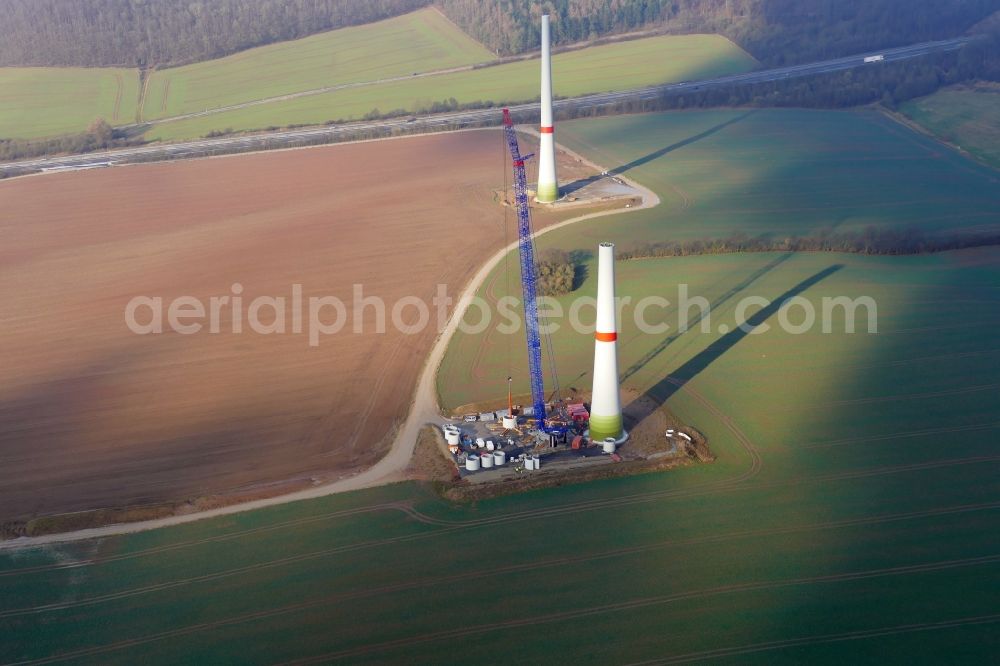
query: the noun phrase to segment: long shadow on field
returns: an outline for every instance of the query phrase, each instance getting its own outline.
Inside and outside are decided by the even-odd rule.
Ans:
[[[147,131],[153,127],[153,123],[142,123],[115,129],[115,134],[123,138],[131,140],[140,139]]]
[[[607,175],[595,175],[566,184],[561,187],[562,194],[570,194],[586,186],[603,178],[619,175],[646,164],[670,153],[709,137],[721,131],[730,126],[740,122],[755,114],[757,110],[752,110],[710,128],[702,132],[654,151],[625,164],[608,170]]]
[[[813,286],[842,269],[843,264],[835,264],[802,281],[747,319],[743,325],[734,329],[712,344],[648,390],[644,395],[652,400],[636,400],[624,409],[624,415],[627,422],[638,423],[662,405],[685,383],[694,378],[777,312],[785,301],[801,294]]]
[[[574,275],[572,285],[572,290],[576,290],[585,282],[589,275],[588,263],[593,259],[593,253],[586,250],[576,250],[570,253],[570,258],[574,268]]]
[[[710,128],[698,134],[657,150],[611,170],[610,174],[619,175],[625,173],[633,169],[644,165],[665,155],[709,137],[754,115],[758,111],[752,110]]]
[[[708,311],[700,310],[698,314],[691,322],[687,322],[687,328],[693,328],[699,325],[708,313],[720,307],[733,297],[747,288],[759,279],[779,266],[791,257],[793,253],[784,253],[750,275],[741,282],[730,289],[711,304]],[[630,366],[622,375],[621,380],[626,381],[661,354],[664,350],[683,334],[680,330],[665,337],[659,344]]]

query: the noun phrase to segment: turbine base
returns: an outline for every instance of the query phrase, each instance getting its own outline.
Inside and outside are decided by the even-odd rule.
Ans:
[[[538,183],[535,199],[538,203],[555,203],[559,198],[559,189],[557,183]]]
[[[602,441],[610,437],[615,439],[624,441],[625,435],[621,415],[609,416],[596,416],[591,413],[590,422],[590,439],[595,442]]]

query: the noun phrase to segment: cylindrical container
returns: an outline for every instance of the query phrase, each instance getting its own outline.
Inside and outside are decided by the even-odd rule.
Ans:
[[[481,456],[481,462],[482,468],[493,468],[493,453],[488,453]]]
[[[609,454],[614,453],[616,449],[616,440],[610,437],[605,439],[603,443],[603,452]]]
[[[534,460],[533,456],[526,456],[524,460],[524,466],[526,470],[534,470]]]
[[[493,441],[494,440],[487,440],[486,443],[486,448],[488,451],[492,451],[495,449],[495,445]]]
[[[469,455],[466,459],[466,471],[479,471],[480,467],[480,460],[479,456],[475,455]]]
[[[485,446],[485,442],[483,438],[477,438],[476,440],[476,444],[477,448],[482,448]]]
[[[461,436],[459,430],[449,430],[444,432],[446,442],[450,445],[458,445],[460,442],[460,438]]]
[[[506,462],[506,453],[502,451],[495,451],[493,454],[494,464],[498,466],[503,466]]]
[[[502,424],[503,428],[508,430],[513,429],[517,427],[517,421],[516,417],[510,416],[504,416],[502,419]]]

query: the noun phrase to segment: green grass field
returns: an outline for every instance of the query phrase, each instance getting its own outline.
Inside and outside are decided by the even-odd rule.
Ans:
[[[858,230],[868,226],[919,229],[931,234],[947,230],[996,232],[1000,227],[1000,190],[994,173],[874,112],[832,112],[789,110],[752,111],[727,110],[621,116],[563,123],[556,129],[560,142],[653,188],[663,200],[659,207],[573,227],[539,239],[539,251],[551,247],[593,253],[601,240],[612,240],[624,249],[635,242],[724,237],[735,234],[783,236],[808,235],[825,228],[837,231]],[[439,388],[443,406],[451,407],[496,396],[505,390],[508,342],[490,328],[479,336],[457,336],[444,360]],[[556,335],[558,361],[576,366],[593,353],[589,338]],[[520,288],[516,261],[509,262],[514,271],[508,283],[501,266],[490,277],[480,295],[490,300]],[[588,262],[589,279],[578,293],[589,294],[594,288],[595,264]],[[514,369],[527,366],[520,344],[513,344]],[[620,271],[648,270],[649,261],[622,264]],[[518,392],[527,392],[526,377],[516,375]],[[569,383],[577,373],[571,370],[562,380]],[[733,258],[705,259],[694,262],[728,261]],[[560,300],[568,310],[569,296]],[[639,347],[635,359],[646,352]],[[572,363],[562,357],[572,353]]]
[[[995,590],[1000,578],[1000,476],[997,326],[1000,322],[1000,250],[984,249],[909,257],[774,253],[619,261],[619,295],[671,295],[682,281],[713,304],[710,332],[639,337],[626,316],[620,330],[621,369],[627,384],[648,394],[706,433],[719,460],[678,471],[567,486],[466,505],[445,504],[421,484],[402,484],[119,538],[1,555],[0,663],[49,659],[82,663],[279,662],[385,664],[718,662],[729,663],[988,663],[1000,648]],[[795,227],[803,214],[799,191],[783,200],[777,193],[806,186],[832,206],[835,186],[863,199],[887,223],[878,192],[890,203],[905,194],[927,207],[941,195],[921,179],[891,186],[900,163],[911,165],[922,152],[958,197],[980,194],[955,214],[969,216],[998,197],[989,170],[950,156],[931,157],[932,143],[865,114],[778,111],[755,114],[756,138],[722,140],[712,152],[701,140],[641,164],[630,174],[666,195],[662,208],[581,223],[546,235],[544,245],[589,249],[599,240],[674,233],[698,222],[699,201],[771,193],[773,228]],[[734,306],[746,294],[778,301],[795,293],[814,303],[825,296],[872,296],[878,303],[878,334],[782,333],[772,312],[764,322],[775,327],[760,335],[720,334],[717,325],[734,323]],[[626,117],[563,124],[561,136],[604,164],[632,161],[723,120],[710,113]],[[553,336],[565,384],[587,383],[590,339],[562,331]],[[668,173],[681,174],[688,150],[717,170],[718,181],[674,199]],[[469,399],[496,391],[493,367],[478,377],[455,365],[455,355],[468,351],[460,338],[443,372],[448,381],[466,381]],[[762,224],[753,212],[763,201],[738,198],[712,230]],[[881,154],[879,180],[864,169],[830,182],[834,174],[871,160]],[[765,168],[803,142],[799,168]],[[593,272],[579,291],[593,293]],[[687,381],[679,391],[667,376]]]
[[[664,207],[620,218],[621,224],[633,230],[628,237],[648,240],[724,236],[738,231],[751,235],[806,235],[825,228],[837,231],[859,230],[869,226],[914,227],[929,232],[948,229],[997,229],[1000,210],[995,189],[996,174],[872,111],[844,112],[789,110],[722,110],[641,115],[564,123],[558,128],[559,141],[648,184],[662,196]]]
[[[138,71],[125,69],[52,68],[0,68],[0,138],[30,139],[84,131],[95,119],[102,118],[114,125],[134,122],[138,97]]]
[[[365,82],[489,61],[495,56],[460,30],[435,9],[427,8],[413,13],[370,24],[336,30],[297,40],[251,49],[225,58],[157,71],[151,76],[143,109],[143,119],[155,119],[314,89],[349,83]]]
[[[1000,168],[1000,89],[951,88],[942,90],[932,95],[902,104],[901,111],[913,120],[948,142],[958,146],[993,166]]]
[[[271,103],[153,126],[145,136],[154,139],[182,139],[202,136],[213,130],[232,129],[236,130],[259,129],[272,125],[317,124],[332,120],[359,119],[374,109],[384,112],[399,109],[417,111],[453,97],[460,103],[480,101],[511,102],[532,100],[538,96],[538,60],[529,60],[420,79],[361,87]],[[599,46],[555,55],[553,59],[554,90],[557,95],[572,96],[737,73],[752,69],[756,63],[749,55],[724,38],[713,34],[656,37]],[[146,109],[156,104],[147,99]]]

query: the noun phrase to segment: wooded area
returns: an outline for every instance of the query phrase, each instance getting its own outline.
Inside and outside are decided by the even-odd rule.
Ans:
[[[584,269],[578,257],[562,250],[550,249],[542,254],[536,264],[536,270],[538,278],[538,296],[558,296],[568,294],[577,288],[584,277],[579,273]]]
[[[1000,0],[709,0],[483,0],[438,0],[437,6],[466,32],[503,56],[537,49],[540,14],[545,10],[553,15],[553,38],[556,45],[595,39],[606,35],[646,29],[677,33],[707,32],[725,34],[767,65],[811,61],[870,50],[959,35],[1000,9]],[[174,65],[215,58],[257,46],[398,15],[431,4],[431,0],[103,0],[3,0],[0,15],[0,66],[25,65],[139,66]]]
[[[727,238],[638,243],[618,251],[617,256],[620,260],[696,255],[759,252],[841,252],[871,255],[904,255],[940,252],[968,248],[1000,245],[1000,235],[994,233],[972,234],[946,234],[929,236],[919,230],[897,229],[877,229],[869,226],[865,230],[837,233],[826,230],[810,236],[776,238],[768,236],[749,237],[742,233]]]
[[[220,57],[256,46],[298,38],[337,28],[371,22],[412,11],[429,4],[429,0],[155,0],[0,0],[0,66],[30,65],[47,66],[158,66],[183,64]]]
[[[708,32],[726,35],[768,66],[813,61],[870,50],[959,35],[1000,8],[1000,0],[766,0],[549,0],[540,3],[529,0],[438,0],[444,12],[464,30],[490,48],[506,55],[536,49],[539,42],[539,15],[545,10],[553,15],[553,40],[556,45],[598,38],[603,35],[652,28],[678,33]]]

